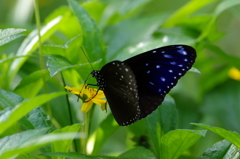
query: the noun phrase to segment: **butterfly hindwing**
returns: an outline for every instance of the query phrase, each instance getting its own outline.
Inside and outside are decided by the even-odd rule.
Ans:
[[[104,93],[106,97],[110,107],[113,115],[119,125],[128,125],[138,120],[139,120],[140,115],[139,102],[137,87],[135,77],[130,67],[126,64],[122,62],[118,61],[114,61],[105,65],[100,71],[101,74],[106,83],[106,85],[103,89]]]

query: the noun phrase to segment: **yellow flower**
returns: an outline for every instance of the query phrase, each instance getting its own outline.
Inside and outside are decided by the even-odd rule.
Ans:
[[[230,78],[237,80],[239,80],[240,82],[240,71],[236,68],[234,67],[230,69],[228,73]]]
[[[65,90],[66,89],[73,94],[77,95],[83,102],[81,109],[81,111],[85,112],[85,113],[89,111],[94,103],[100,106],[103,111],[107,109],[106,108],[107,101],[106,101],[101,98],[105,98],[103,91],[99,90],[97,93],[97,89],[93,88],[90,88],[86,85],[81,84],[80,87],[82,90],[79,89],[74,87],[65,86]]]

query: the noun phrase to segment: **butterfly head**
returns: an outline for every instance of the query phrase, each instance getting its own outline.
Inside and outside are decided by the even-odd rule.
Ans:
[[[96,78],[97,82],[97,87],[98,85],[100,90],[104,90],[104,88],[106,85],[105,81],[102,76],[100,72],[101,71],[93,70],[91,73],[92,77]]]
[[[91,73],[92,77],[97,78],[99,75],[99,71],[93,70]]]

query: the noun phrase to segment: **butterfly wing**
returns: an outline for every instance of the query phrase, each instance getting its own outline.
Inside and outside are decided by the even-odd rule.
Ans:
[[[124,126],[124,125],[128,125],[139,120],[140,116],[140,112],[138,100],[139,100],[138,95],[137,87],[136,83],[135,76],[130,67],[126,64],[122,62],[118,61],[114,61],[107,64],[100,70],[101,78],[105,83],[104,87],[103,85],[103,90],[108,102],[111,109],[113,115],[118,124]]]
[[[137,82],[137,87],[139,99],[139,104],[141,112],[140,118],[144,118],[153,111],[161,104],[164,99],[165,95],[176,85],[178,81],[192,66],[195,61],[196,55],[196,51],[192,47],[184,45],[171,45],[151,50],[146,52],[128,59],[124,61],[132,70],[134,75]]]

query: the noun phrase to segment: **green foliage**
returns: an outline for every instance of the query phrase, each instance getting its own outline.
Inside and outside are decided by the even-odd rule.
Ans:
[[[25,34],[18,34],[27,30],[25,29],[18,29],[11,28],[7,29],[3,29],[5,30],[0,29],[0,40],[1,38],[0,42],[0,46],[5,45],[3,44],[9,43],[9,42],[18,38],[24,35]]]
[[[234,67],[240,69],[240,60],[238,55],[239,45],[231,48],[230,44],[240,42],[238,38],[232,39],[233,35],[237,34],[238,28],[230,29],[225,25],[239,22],[239,0],[192,0],[185,4],[181,2],[160,2],[156,0],[121,1],[97,0],[79,3],[74,0],[67,0],[67,6],[59,6],[43,17],[42,26],[37,26],[40,30],[42,42],[39,47],[38,29],[33,29],[27,25],[20,28],[9,26],[0,30],[0,146],[0,159],[17,158],[48,158],[57,159],[70,158],[103,159],[157,159],[196,158],[203,159],[236,158],[240,152],[239,101],[240,83],[229,77],[229,70]],[[178,84],[165,99],[161,106],[147,117],[127,127],[119,127],[108,109],[106,114],[97,106],[87,114],[80,112],[81,103],[76,96],[63,92],[66,85],[76,87],[83,83],[93,68],[97,70],[111,60],[123,60],[147,50],[171,44],[184,44],[193,46],[197,51],[197,59],[193,69],[182,78]],[[88,83],[97,83],[93,79],[89,79]],[[41,65],[41,59],[44,59],[44,69]],[[225,27],[228,32],[219,31]],[[231,34],[231,40],[225,40]],[[203,123],[201,124],[191,124],[188,123]],[[170,3],[170,8],[166,6]]]

